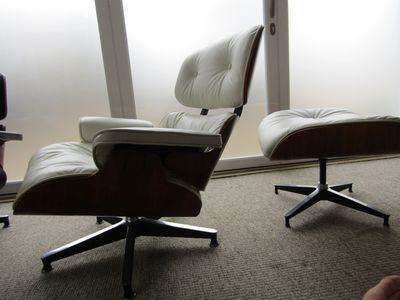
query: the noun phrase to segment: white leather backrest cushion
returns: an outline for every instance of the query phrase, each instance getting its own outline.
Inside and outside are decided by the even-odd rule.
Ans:
[[[200,115],[196,115],[188,113],[182,112],[173,112],[164,117],[160,122],[159,126],[165,128],[171,128],[197,131],[218,134],[221,130],[226,121],[235,114],[228,112],[222,114],[214,115],[206,115],[208,116]]]
[[[230,108],[239,107],[246,103],[247,92],[245,87],[247,70],[251,61],[252,51],[256,42],[262,26],[256,26],[239,33],[212,46],[208,47],[193,54],[185,60],[180,70],[175,88],[175,95],[178,101],[184,105],[189,107],[210,109],[219,108]]]

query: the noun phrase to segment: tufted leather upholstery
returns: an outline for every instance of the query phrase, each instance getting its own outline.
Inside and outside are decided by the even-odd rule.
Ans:
[[[252,58],[251,52],[253,48],[252,45],[258,42],[261,26],[255,26],[220,42],[210,47],[201,50],[188,57],[184,62],[179,73],[175,89],[176,99],[184,105],[189,107],[209,109],[239,107],[247,103],[247,90],[248,82],[251,78]]]

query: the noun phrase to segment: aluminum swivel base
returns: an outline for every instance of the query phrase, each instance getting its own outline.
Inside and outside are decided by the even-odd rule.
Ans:
[[[145,236],[174,237],[210,239],[210,246],[214,247],[218,246],[217,237],[217,230],[213,229],[168,222],[141,217],[136,217],[123,219],[118,217],[97,217],[97,224],[105,221],[111,224],[111,225],[101,230],[75,241],[56,249],[46,253],[41,257],[43,265],[42,272],[46,273],[52,270],[52,263],[67,257],[93,249],[122,239],[126,239],[124,260],[122,274],[122,282],[124,293],[124,299],[132,299],[135,295],[132,285],[133,273],[134,251],[136,237]]]
[[[305,199],[287,212],[285,215],[285,223],[286,227],[290,227],[290,219],[321,200],[326,200],[372,215],[380,217],[384,219],[384,225],[389,226],[389,215],[380,210],[360,201],[339,192],[347,189],[352,193],[352,183],[348,183],[333,185],[329,186],[326,182],[326,159],[319,159],[320,167],[320,183],[316,186],[294,185],[275,185],[275,192],[277,195],[279,190],[287,191],[300,194],[307,195]]]

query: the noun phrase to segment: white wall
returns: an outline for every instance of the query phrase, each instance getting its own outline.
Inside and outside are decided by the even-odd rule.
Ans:
[[[131,63],[136,106],[138,118],[150,120],[156,124],[169,112],[179,110],[189,111],[174,99],[174,91],[175,81],[181,64],[186,56],[197,50],[254,25],[263,24],[262,0],[205,0],[201,1],[195,0],[156,0],[136,1],[126,0],[123,2]],[[224,157],[252,155],[261,153],[257,137],[257,127],[266,113],[266,102],[264,56],[264,51],[261,47],[249,97],[248,105],[244,109],[243,114],[224,153]]]
[[[94,2],[89,0],[0,0],[0,41],[0,72],[5,74],[7,79],[9,115],[3,122],[8,130],[22,133],[24,137],[23,142],[10,142],[6,144],[5,166],[9,179],[21,179],[25,172],[28,159],[36,150],[45,145],[56,142],[78,140],[78,117],[84,115],[109,115],[109,109],[104,72]]]
[[[289,24],[291,103],[291,108],[335,106],[346,108],[362,113],[371,114],[388,114],[399,115],[400,108],[400,1],[396,0],[289,0]]]

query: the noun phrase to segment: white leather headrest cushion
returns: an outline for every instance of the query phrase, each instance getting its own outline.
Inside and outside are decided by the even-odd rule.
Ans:
[[[256,26],[237,34],[214,45],[199,51],[188,57],[184,62],[179,73],[175,89],[175,95],[178,101],[184,105],[190,107],[211,109],[218,108],[228,108],[239,107],[246,103],[246,91],[245,89],[247,68],[251,61],[252,51],[262,26]]]

